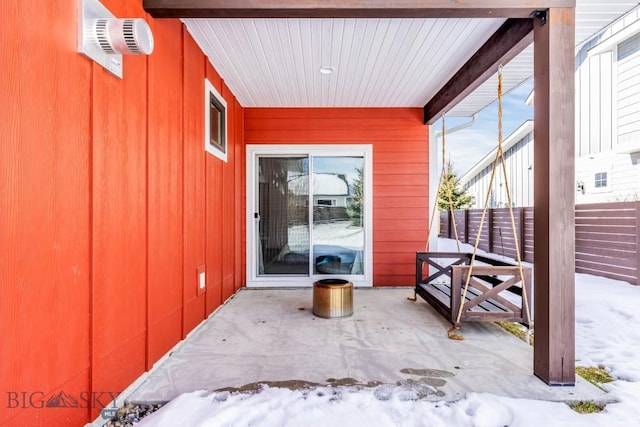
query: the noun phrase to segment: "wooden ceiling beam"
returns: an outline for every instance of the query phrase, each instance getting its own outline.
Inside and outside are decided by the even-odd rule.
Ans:
[[[500,65],[507,63],[533,42],[533,18],[513,18],[507,20],[437,93],[424,107],[424,124],[432,124],[443,113],[445,113],[465,98],[490,77],[497,72]]]
[[[575,7],[575,0],[405,0],[401,2],[390,0],[143,0],[143,8],[155,18],[500,18],[527,18],[532,11],[554,7]]]

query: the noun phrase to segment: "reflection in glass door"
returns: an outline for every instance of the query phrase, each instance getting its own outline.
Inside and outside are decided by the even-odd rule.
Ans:
[[[247,287],[276,286],[308,286],[320,279],[333,277],[350,279],[356,286],[371,286],[373,267],[372,244],[372,146],[365,144],[275,145],[247,145],[247,194],[249,203],[247,210]]]
[[[258,212],[255,218],[258,223],[257,259],[258,275],[309,275],[309,269],[309,184],[309,164],[308,157],[280,157],[260,156],[258,163]]]
[[[311,195],[313,202],[312,246],[313,274],[329,274],[342,275],[363,274],[364,230],[363,226],[364,214],[364,157],[331,156],[313,157],[312,166],[312,174],[313,190]]]

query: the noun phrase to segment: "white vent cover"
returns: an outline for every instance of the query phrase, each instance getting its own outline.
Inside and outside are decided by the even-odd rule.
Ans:
[[[117,77],[123,78],[123,54],[147,55],[152,53],[154,46],[153,37],[149,26],[143,19],[135,18],[118,19],[97,0],[78,0],[78,52],[82,53],[102,66]]]
[[[142,19],[97,19],[94,26],[96,41],[104,52],[111,54],[140,54],[147,55],[152,53],[154,45],[151,31],[147,23]]]

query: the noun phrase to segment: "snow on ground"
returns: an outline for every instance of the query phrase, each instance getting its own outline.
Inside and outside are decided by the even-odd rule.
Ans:
[[[339,246],[355,250],[361,250],[364,246],[364,232],[362,227],[353,226],[350,221],[335,221],[331,222],[313,224],[313,241],[314,245],[328,245]],[[307,225],[291,225],[288,230],[288,244],[291,251],[304,253],[309,251],[309,229]]]
[[[195,426],[202,427],[247,426],[277,427],[282,426],[404,426],[408,427],[419,426],[530,427],[547,426],[640,426],[640,303],[640,288],[627,283],[583,274],[576,274],[576,363],[580,366],[604,366],[617,380],[604,386],[609,393],[608,397],[619,402],[608,404],[602,413],[583,415],[574,412],[566,404],[504,397],[489,394],[471,393],[457,402],[432,402],[415,400],[416,396],[409,390],[389,385],[368,389],[320,387],[312,390],[300,391],[265,387],[259,394],[198,391],[179,396],[157,412],[141,421],[140,426]],[[453,249],[440,246],[440,251]]]

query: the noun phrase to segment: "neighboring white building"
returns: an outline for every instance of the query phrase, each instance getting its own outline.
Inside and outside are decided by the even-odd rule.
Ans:
[[[576,57],[576,203],[607,202],[631,200],[640,200],[640,10],[636,8],[583,45]]]
[[[514,206],[531,206],[533,202],[533,182],[532,177],[533,155],[533,121],[529,120],[524,123],[514,132],[503,141],[503,148],[509,188],[512,202]],[[474,199],[472,208],[483,208],[487,195],[493,164],[496,159],[497,147],[470,169],[460,180],[460,184],[467,189]],[[506,207],[508,202],[503,169],[499,168],[495,173],[493,186],[489,196],[489,208]]]
[[[576,134],[575,163],[576,175],[576,203],[590,203],[640,200],[640,7],[626,15],[580,46],[576,54]],[[514,206],[533,206],[532,175],[533,160],[532,155],[533,134],[532,125],[528,135],[522,134],[528,121],[505,141],[505,156]],[[495,155],[495,151],[484,158],[461,178],[461,184],[467,187],[476,198],[475,207],[482,207],[487,190],[490,168]],[[492,207],[506,206],[501,170],[496,172],[497,181],[493,187]]]
[[[322,173],[313,173],[313,202],[314,206],[324,206],[347,207],[350,195],[347,180],[345,176],[341,175]],[[295,195],[301,197],[307,201],[308,193],[308,178],[305,176],[295,178],[289,182],[289,190]]]

